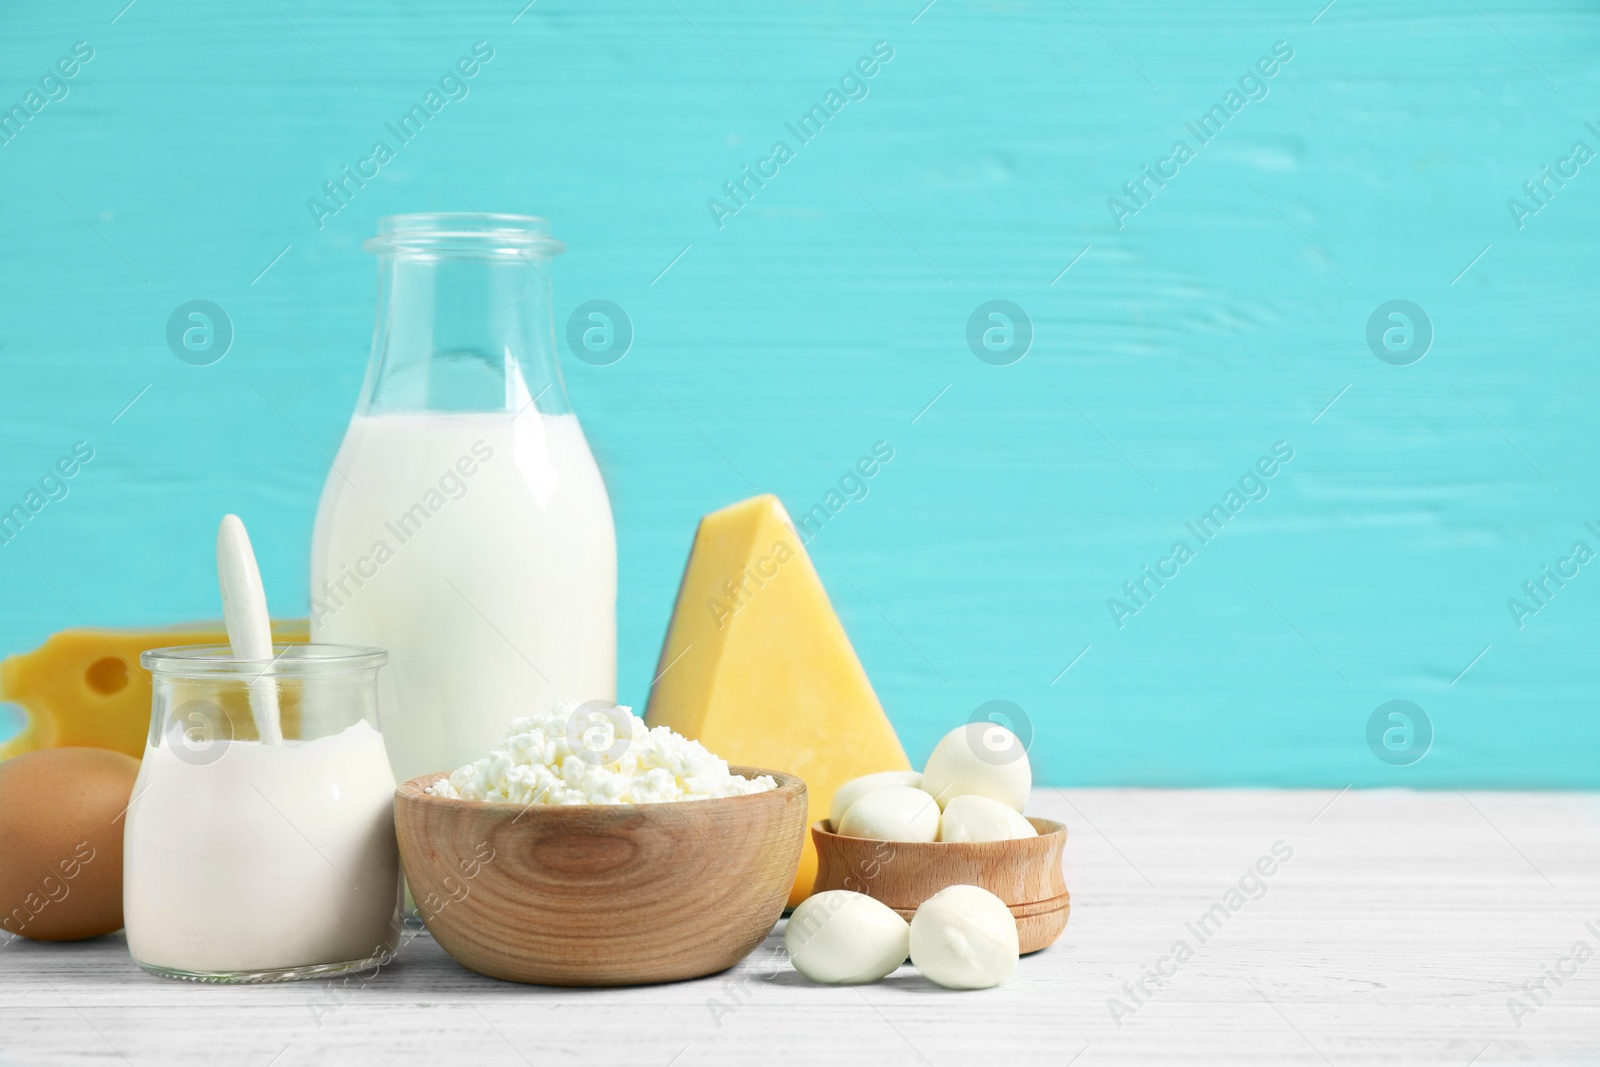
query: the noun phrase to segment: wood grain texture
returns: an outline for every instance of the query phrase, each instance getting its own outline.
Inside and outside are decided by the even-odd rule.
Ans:
[[[1589,795],[1374,791],[1159,791],[1072,789],[1035,791],[1028,809],[1071,827],[1065,865],[1077,907],[1064,935],[1052,948],[1021,960],[1015,979],[1000,989],[969,994],[939,990],[906,966],[876,985],[852,989],[811,985],[794,973],[781,954],[782,925],[737,968],[705,980],[627,989],[555,989],[485,979],[453,963],[427,934],[412,931],[391,966],[351,982],[215,989],[157,980],[134,967],[119,936],[76,946],[11,942],[0,951],[0,1062],[9,1067],[85,1067],[113,1063],[207,1067],[223,1063],[270,1067],[355,1063],[650,1067],[822,1063],[931,1067],[1000,1063],[1031,1067],[1138,1067],[1178,1063],[1238,1067],[1405,1065],[1496,1067],[1514,1063],[1588,1064],[1600,1059],[1600,956],[1558,985],[1542,977],[1545,967],[1569,970],[1575,942],[1600,943],[1586,923],[1600,924],[1600,799]],[[1107,1004],[1163,957],[1280,840],[1294,855],[1132,1015],[1114,1022]],[[1506,1005],[1542,979],[1549,996],[1533,1014],[1514,1019]]]
[[[769,773],[779,782],[775,790],[735,797],[667,804],[529,806],[481,803],[428,796],[424,792],[442,773],[410,780],[396,790],[395,815],[403,872],[430,932],[455,959],[479,974],[512,981],[564,986],[613,986],[678,981],[722,971],[746,957],[766,936],[782,914],[798,866],[807,813],[806,786],[797,776],[736,765],[732,771],[748,778]]]
[[[375,264],[358,246],[385,212],[482,209],[545,214],[571,251],[553,264],[558,338],[581,303],[607,298],[627,310],[637,335],[626,359],[599,368],[562,353],[569,389],[611,488],[620,533],[620,700],[642,708],[696,520],[714,507],[769,489],[798,511],[820,501],[879,439],[896,455],[807,547],[914,763],[984,700],[1015,700],[1034,720],[1037,780],[1057,784],[1597,787],[1600,583],[1587,566],[1519,630],[1506,602],[1600,523],[1594,325],[1600,173],[1589,163],[1519,229],[1506,203],[1600,124],[1600,12],[1590,0],[1307,0],[1295,3],[1122,0],[726,4],[695,0],[461,0],[443,5],[294,0],[238,5],[117,0],[101,5],[11,3],[0,9],[0,104],[16,103],[77,39],[97,56],[0,154],[0,503],[14,503],[76,439],[92,442],[97,456],[0,554],[0,651],[32,647],[54,628],[215,617],[207,547],[219,514],[233,510],[251,526],[274,611],[304,614],[314,505],[361,383],[373,322]],[[496,58],[320,230],[305,207],[481,38]],[[1296,458],[1120,630],[1105,607],[1280,439]],[[1296,57],[1123,227],[1106,207],[1280,39]],[[1438,727],[1432,753],[1407,769],[1381,764],[1365,745],[1366,716],[1397,696],[1419,702]],[[223,305],[237,331],[229,356],[209,368],[181,364],[163,338],[171,311],[194,297]],[[1412,367],[1387,366],[1366,347],[1368,316],[1394,297],[1420,303],[1436,328],[1432,351]],[[1012,299],[1034,322],[1033,349],[1009,368],[980,363],[964,336],[975,307]],[[801,146],[785,129],[881,39],[896,55],[818,136]],[[705,205],[782,137],[797,157],[719,229]]]
[[[1063,853],[1067,836],[1066,827],[1049,819],[1029,818],[1039,835],[1033,838],[978,843],[881,841],[833,834],[828,819],[813,823],[810,831],[818,851],[818,869],[814,892],[841,889],[865,894],[880,900],[909,921],[922,901],[953,884],[975,885],[988,890],[1008,905],[1017,921],[1020,947],[1024,954],[1039,951],[1054,942],[1069,921],[1070,897],[1063,873]]]

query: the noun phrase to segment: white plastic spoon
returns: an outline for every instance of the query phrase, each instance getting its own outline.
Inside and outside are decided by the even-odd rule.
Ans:
[[[244,524],[236,515],[228,514],[220,522],[217,541],[217,566],[226,629],[234,657],[262,661],[264,670],[273,656],[271,627],[263,586],[256,559]],[[258,676],[250,682],[250,707],[261,743],[277,745],[282,742],[279,705],[274,679]]]

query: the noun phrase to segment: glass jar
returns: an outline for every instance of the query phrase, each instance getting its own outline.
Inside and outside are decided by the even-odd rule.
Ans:
[[[166,977],[215,982],[260,982],[297,979],[366,968],[392,958],[401,931],[399,860],[393,820],[394,781],[378,724],[377,676],[387,654],[379,648],[276,644],[272,661],[236,659],[227,646],[184,646],[145,651],[140,662],[153,676],[151,731],[125,821],[123,892],[126,936],[131,956],[144,969]],[[252,713],[252,690],[259,704],[262,687],[275,688],[283,742],[262,743]]]
[[[466,764],[502,741],[512,718],[543,712],[563,698],[615,700],[617,546],[605,484],[568,400],[557,359],[547,267],[562,247],[542,219],[509,215],[426,214],[386,217],[365,247],[380,257],[377,319],[365,385],[320,499],[310,559],[312,640],[383,647],[392,657],[380,685],[390,759],[400,781]]]

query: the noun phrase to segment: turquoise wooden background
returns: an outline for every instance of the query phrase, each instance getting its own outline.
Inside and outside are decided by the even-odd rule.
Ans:
[[[807,509],[879,440],[895,457],[810,545],[836,604],[914,759],[985,700],[1013,700],[1032,719],[1040,778],[1055,783],[1592,787],[1600,783],[1600,580],[1581,568],[1517,626],[1507,602],[1581,541],[1600,550],[1595,317],[1600,166],[1571,154],[1600,140],[1600,17],[1588,2],[1254,3],[969,2],[717,4],[702,0],[415,3],[108,1],[7,6],[0,18],[0,106],[19,105],[79,40],[94,54],[0,149],[0,497],[9,508],[79,439],[95,457],[0,553],[0,650],[29,649],[54,628],[216,616],[211,550],[217,516],[234,509],[251,524],[276,612],[305,612],[309,534],[318,490],[359,388],[371,327],[375,264],[358,247],[386,212],[477,209],[546,214],[571,251],[555,265],[558,325],[584,300],[614,300],[637,331],[626,359],[600,368],[563,355],[569,388],[609,479],[620,529],[622,697],[642,705],[696,517],[759,488]],[[481,40],[494,58],[320,230],[306,204]],[[1106,603],[1153,565],[1280,440],[1294,457],[1120,629]],[[210,367],[181,363],[163,338],[169,313],[192,298],[224,307],[236,332],[229,355]],[[1421,706],[1435,734],[1421,761],[1392,767],[1368,749],[1368,717],[1390,699]],[[1035,335],[1023,360],[991,366],[967,346],[968,316],[991,299],[1021,306]],[[1368,317],[1395,298],[1421,306],[1434,334],[1421,362],[1391,366],[1368,348]],[[786,130],[881,41],[894,55],[808,144]],[[782,139],[794,156],[720,229],[706,203]],[[1121,191],[1146,166],[1177,173],[1140,206]],[[1228,122],[1204,143],[1187,127],[1219,102]],[[1522,189],[1548,165],[1571,175],[1533,202]],[[1280,41],[1293,58],[1240,84]],[[1194,158],[1163,164],[1181,138]]]

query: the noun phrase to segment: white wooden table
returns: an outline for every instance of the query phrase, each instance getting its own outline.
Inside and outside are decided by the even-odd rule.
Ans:
[[[1066,933],[1054,947],[1022,961],[1015,981],[998,990],[957,994],[930,985],[907,966],[880,984],[857,989],[810,986],[787,966],[776,932],[738,969],[706,980],[623,991],[527,988],[481,978],[455,965],[424,932],[370,982],[211,987],[158,980],[133,966],[120,935],[76,946],[11,942],[0,953],[0,1064],[260,1065],[429,1063],[690,1065],[707,1063],[886,1064],[1406,1064],[1600,1063],[1600,797],[1581,794],[1087,790],[1037,790],[1030,812],[1068,823],[1067,875],[1075,906]],[[1279,841],[1293,856],[1229,901],[1228,893]],[[1548,990],[1541,1004],[1524,986],[1541,979]],[[1180,966],[1171,951],[1182,940],[1194,951]],[[1580,941],[1598,955],[1580,962],[1572,953]],[[1166,976],[1136,989],[1148,966]]]

